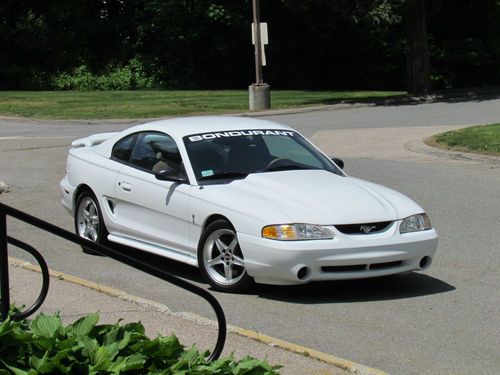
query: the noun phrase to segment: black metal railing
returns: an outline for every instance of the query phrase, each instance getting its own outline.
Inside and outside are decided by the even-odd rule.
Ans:
[[[0,312],[2,321],[8,316],[10,305],[9,282],[8,243],[24,250],[33,255],[41,267],[43,279],[42,289],[35,303],[28,309],[12,317],[16,319],[26,318],[32,314],[43,304],[49,288],[49,273],[47,265],[41,254],[31,246],[7,235],[7,215],[74,243],[86,247],[99,254],[106,256],[191,292],[205,299],[211,306],[216,314],[218,325],[218,335],[215,347],[207,361],[212,361],[219,358],[225,344],[227,327],[224,313],[221,306],[214,296],[207,291],[161,269],[147,263],[108,247],[100,245],[80,237],[75,234],[2,203],[0,203]]]

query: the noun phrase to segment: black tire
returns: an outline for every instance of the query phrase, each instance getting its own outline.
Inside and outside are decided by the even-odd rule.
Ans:
[[[96,197],[91,191],[84,190],[78,197],[75,206],[74,217],[75,233],[79,236],[102,245],[107,245],[107,240],[108,232],[105,226],[100,206]],[[83,252],[94,255],[101,255],[83,245],[82,248]]]
[[[228,221],[220,219],[215,221],[207,226],[201,237],[198,248],[198,262],[202,275],[213,288],[219,291],[228,292],[240,292],[249,287],[253,280],[247,273],[245,269],[243,255],[239,246],[235,229]],[[215,261],[211,265],[208,261]]]

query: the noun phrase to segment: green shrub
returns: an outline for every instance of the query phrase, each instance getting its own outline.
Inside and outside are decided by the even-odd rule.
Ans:
[[[53,79],[53,85],[56,90],[78,90],[82,91],[91,90],[95,89],[97,82],[96,78],[88,69],[84,64],[81,67],[75,68],[71,74],[66,73],[62,73],[57,76]]]
[[[62,72],[53,78],[52,83],[53,88],[57,90],[76,90],[80,91],[99,90],[129,90],[149,88],[154,87],[154,80],[146,75],[140,62],[136,59],[131,59],[127,65],[123,66],[108,66],[103,74],[95,74],[90,71],[87,66],[83,65],[74,69],[71,73]]]
[[[267,362],[248,357],[238,361],[231,356],[208,363],[205,359],[209,352],[200,353],[194,346],[186,350],[174,335],[169,337],[159,336],[154,339],[147,338],[142,323],[96,325],[100,317],[95,313],[82,318],[67,326],[63,326],[58,313],[51,316],[40,314],[32,321],[25,320],[14,321],[10,317],[0,324],[0,374],[30,375],[43,374],[177,374],[234,374],[238,375],[251,374],[278,374],[277,370],[280,366],[271,366]]]

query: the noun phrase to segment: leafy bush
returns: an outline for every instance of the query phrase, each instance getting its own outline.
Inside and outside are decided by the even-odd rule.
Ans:
[[[57,90],[82,90],[80,91],[93,90],[97,83],[96,77],[91,73],[85,65],[83,65],[73,70],[71,74],[66,73],[62,73],[55,77],[53,81],[54,88]]]
[[[169,337],[161,336],[151,339],[145,336],[145,329],[141,323],[96,325],[100,317],[95,313],[82,318],[67,326],[63,326],[58,313],[51,316],[40,314],[32,321],[23,320],[14,322],[10,317],[0,324],[0,374],[30,375],[43,374],[180,374],[234,374],[238,375],[249,374],[278,374],[277,370],[278,366],[272,366],[265,362],[247,356],[238,362],[231,356],[208,363],[204,360],[208,352],[200,353],[194,346],[186,350],[174,335]]]
[[[61,73],[54,78],[52,82],[54,89],[59,90],[76,90],[80,91],[99,90],[132,90],[137,89],[150,88],[154,86],[154,80],[146,75],[140,62],[136,59],[131,59],[127,65],[122,67],[116,66],[108,66],[104,74],[99,75],[91,72],[86,65],[79,66],[70,73]]]

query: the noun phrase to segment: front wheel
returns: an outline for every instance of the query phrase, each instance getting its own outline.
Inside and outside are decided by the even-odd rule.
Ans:
[[[75,230],[76,234],[83,238],[99,244],[104,244],[107,239],[108,232],[105,226],[97,199],[93,193],[89,191],[84,191],[78,196],[75,213]],[[89,248],[82,246],[83,252],[91,254],[98,254]]]
[[[248,287],[252,280],[245,270],[245,262],[240,248],[235,230],[230,223],[225,220],[217,220],[209,225],[203,233],[198,250],[198,261],[200,269],[204,277],[214,289],[227,292],[238,292]]]

